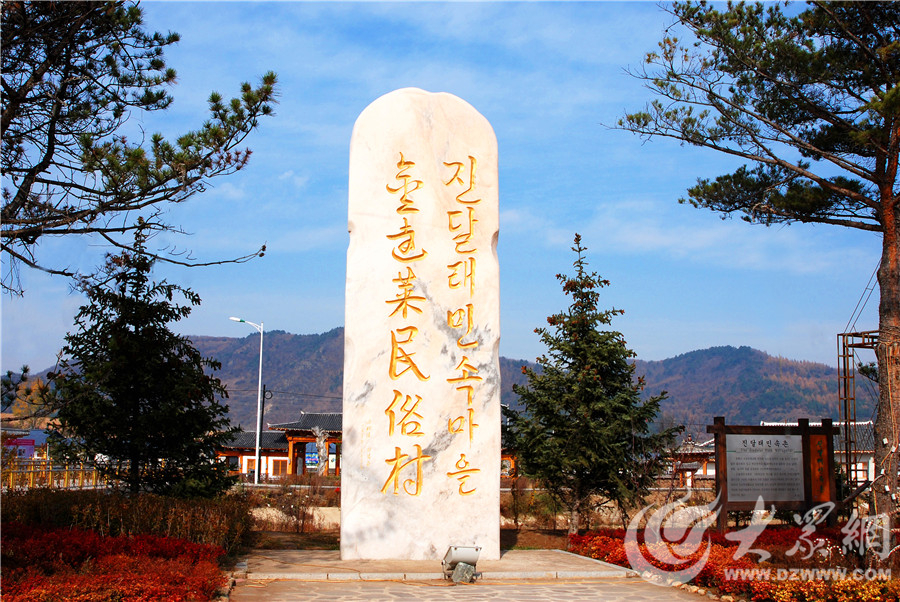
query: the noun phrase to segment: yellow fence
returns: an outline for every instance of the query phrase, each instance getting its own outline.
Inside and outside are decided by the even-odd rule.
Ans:
[[[47,460],[20,460],[12,461],[3,467],[2,474],[2,487],[7,490],[43,487],[73,489],[104,487],[108,484],[100,476],[98,471],[92,466],[82,463],[78,465],[55,465]]]

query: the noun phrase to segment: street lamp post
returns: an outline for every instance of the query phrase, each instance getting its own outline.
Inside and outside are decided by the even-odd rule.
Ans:
[[[257,324],[235,317],[230,317],[229,319],[236,322],[245,323],[256,329],[260,334],[259,373],[258,395],[257,416],[257,423],[255,445],[255,459],[254,482],[255,486],[259,484],[259,476],[261,464],[261,452],[260,447],[261,441],[262,419],[263,394],[262,390],[263,386],[262,376],[263,354],[263,338],[264,328],[263,323]]]

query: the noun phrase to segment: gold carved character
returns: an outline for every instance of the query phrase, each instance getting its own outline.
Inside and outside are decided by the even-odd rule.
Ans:
[[[413,207],[413,200],[408,196],[413,192],[419,189],[424,183],[419,180],[415,180],[406,172],[416,165],[414,162],[405,160],[402,151],[397,165],[398,171],[394,178],[401,182],[396,188],[386,184],[387,191],[393,194],[402,193],[400,200],[401,204],[396,210],[398,214],[413,213],[419,212],[418,208]]]
[[[401,453],[401,447],[395,447],[395,457],[385,460],[386,463],[392,466],[391,473],[381,489],[381,493],[386,493],[391,485],[395,496],[400,494],[400,475],[401,471],[411,464],[415,464],[416,471],[416,475],[414,479],[407,479],[403,481],[403,491],[410,496],[417,496],[421,493],[422,481],[422,465],[425,460],[431,459],[431,456],[423,455],[421,446],[415,445],[416,454],[411,460],[409,455]],[[412,484],[413,490],[408,489]]]
[[[469,407],[467,410],[467,416],[459,416],[455,418],[448,419],[448,432],[452,434],[458,434],[463,432],[466,424],[468,424],[468,433],[470,444],[474,441],[474,430],[480,426],[480,425],[474,422],[474,408]]]
[[[448,276],[448,286],[452,289],[456,289],[466,287],[469,289],[469,295],[473,296],[475,287],[474,283],[475,257],[469,257],[466,259],[446,266],[452,271]]]
[[[465,333],[457,339],[457,344],[460,349],[469,349],[476,348],[479,344],[477,340],[465,343],[463,343],[463,339],[472,333],[474,321],[473,315],[474,311],[472,304],[467,304],[466,307],[452,312],[447,310],[447,323],[450,328],[466,328]]]
[[[466,217],[462,217],[464,212],[462,211],[448,211],[448,228],[451,233],[460,232],[453,237],[456,253],[463,254],[469,254],[477,252],[477,248],[463,248],[470,243],[474,232],[474,224],[480,220],[475,218],[475,211],[473,207],[466,207]],[[458,218],[461,223],[456,223]]]
[[[464,488],[467,484],[467,480],[474,474],[481,472],[481,469],[477,468],[469,468],[470,464],[466,459],[465,453],[462,453],[455,466],[458,470],[446,473],[448,477],[456,477],[459,482],[460,482],[458,490],[460,495],[470,495],[475,493],[476,489],[465,490]]]
[[[422,416],[415,411],[422,398],[416,394],[414,402],[412,396],[403,394],[397,390],[393,390],[394,396],[393,400],[385,412],[389,419],[389,436],[393,436],[395,431],[395,427],[399,425],[401,434],[407,436],[425,436],[421,429],[421,424],[417,419],[421,420]],[[398,418],[398,414],[395,410],[399,404],[399,411],[403,414]]]
[[[418,333],[418,329],[413,326],[408,326],[391,331],[391,353],[389,371],[390,378],[394,380],[398,379],[401,375],[410,370],[413,372],[418,379],[423,381],[427,380],[431,377],[424,375],[412,359],[416,352],[408,353],[399,345],[407,344],[411,342]],[[397,334],[407,335],[405,340],[397,340]],[[398,371],[399,365],[404,365],[405,367]]]
[[[391,281],[397,283],[400,290],[395,299],[384,301],[389,304],[396,304],[396,306],[389,316],[394,316],[399,310],[403,318],[407,318],[408,308],[418,313],[422,314],[422,309],[414,305],[413,302],[426,301],[425,297],[412,294],[413,285],[412,281],[416,279],[416,275],[408,265],[407,268],[407,273],[405,277],[398,271],[398,277]]]
[[[427,256],[427,252],[423,249],[421,253],[414,255],[408,255],[416,249],[415,240],[415,231],[408,222],[407,218],[403,217],[403,225],[398,233],[385,235],[388,239],[400,241],[392,252],[392,256],[398,261],[406,263],[420,260]]]
[[[468,155],[469,167],[465,174],[468,178],[468,185],[463,178],[463,174],[466,166],[463,162],[444,162],[444,165],[454,169],[454,173],[443,185],[448,186],[457,184],[468,187],[456,196],[456,201],[463,204],[476,204],[481,202],[481,199],[463,199],[464,196],[474,191],[476,183],[475,175],[477,162],[475,157]]]
[[[465,355],[455,369],[461,372],[460,376],[447,379],[447,382],[457,382],[478,381],[482,381],[483,377],[477,376],[478,370],[469,363],[469,359]]]

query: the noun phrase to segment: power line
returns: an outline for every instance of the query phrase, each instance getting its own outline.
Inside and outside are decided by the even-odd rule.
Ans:
[[[844,329],[844,332],[850,332],[854,331],[857,322],[874,290],[875,286],[874,281],[876,278],[877,271],[879,266],[877,265],[871,276],[848,322]]]
[[[269,389],[265,389],[270,393],[289,396],[292,397],[310,397],[328,399],[343,399],[342,396],[313,394],[311,393],[295,392],[277,391]],[[257,389],[248,390],[246,389],[229,389],[229,392],[248,392],[257,393]]]
[[[342,396],[330,395],[325,395],[306,393],[300,393],[280,391],[274,391],[273,389],[272,393],[276,393],[281,395],[285,395],[295,397],[313,397],[327,399],[334,399],[341,400],[344,398]]]

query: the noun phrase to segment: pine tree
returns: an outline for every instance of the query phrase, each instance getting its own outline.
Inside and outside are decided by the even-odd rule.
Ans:
[[[59,394],[58,418],[61,428],[55,439],[67,452],[95,462],[102,472],[124,483],[131,492],[146,490],[171,495],[216,495],[231,485],[225,465],[216,461],[215,450],[234,433],[227,420],[228,407],[220,399],[228,396],[223,384],[208,372],[220,368],[218,362],[201,356],[189,340],[170,331],[168,324],[185,318],[200,301],[198,294],[168,282],[152,283],[149,277],[154,260],[140,252],[145,248],[143,234],[139,232],[133,246],[136,252],[127,251],[107,259],[102,279],[83,286],[89,302],[81,307],[76,317],[77,332],[67,334],[60,374],[53,375]],[[181,295],[190,305],[175,304],[175,295]]]
[[[875,427],[875,462],[879,469],[873,509],[896,521],[900,476],[900,302],[900,35],[900,2],[830,2],[815,0],[801,11],[775,3],[730,3],[725,7],[702,2],[674,2],[669,9],[688,36],[680,41],[673,26],[666,31],[657,52],[648,53],[644,67],[634,73],[656,96],[642,111],[626,114],[618,125],[643,137],[671,138],[746,161],[733,172],[710,179],[701,177],[682,202],[762,225],[801,223],[827,224],[874,233],[873,243],[881,246],[881,260],[877,270],[880,293],[877,355],[879,398]]]
[[[19,384],[15,400],[11,405],[9,409],[15,418],[16,423],[20,428],[37,429],[47,422],[55,406],[55,391],[39,376]]]
[[[0,410],[6,412],[18,398],[19,392],[23,386],[27,386],[29,379],[30,367],[24,364],[18,374],[8,371],[0,379]]]
[[[653,433],[651,427],[666,393],[641,401],[642,379],[634,380],[633,352],[628,349],[621,333],[604,329],[621,310],[598,309],[599,289],[610,284],[595,273],[588,273],[580,236],[576,235],[573,250],[577,254],[574,276],[557,275],[565,294],[573,300],[566,311],[547,317],[549,328],[535,329],[548,352],[537,359],[540,370],[523,367],[528,380],[527,386],[513,385],[525,409],[522,414],[504,409],[509,421],[507,437],[517,456],[522,473],[536,479],[569,513],[569,533],[577,533],[581,515],[598,501],[615,501],[623,512],[628,504],[644,495],[663,465],[666,450],[682,427],[674,427]]]
[[[139,142],[125,136],[127,119],[167,109],[173,101],[166,88],[176,82],[176,71],[165,64],[164,49],[179,40],[178,34],[150,33],[144,29],[142,12],[136,1],[111,0],[52,2],[3,2],[0,53],[2,57],[2,205],[0,209],[0,245],[5,266],[0,286],[9,292],[23,293],[18,274],[21,265],[64,276],[79,276],[67,265],[39,256],[40,243],[48,237],[81,237],[126,249],[135,230],[182,232],[179,227],[165,222],[165,205],[181,202],[205,190],[212,179],[238,171],[246,165],[251,151],[240,147],[262,117],[271,114],[276,97],[276,75],[264,74],[258,87],[242,84],[240,97],[228,101],[215,91],[209,98],[209,121],[171,141],[156,133]],[[198,262],[179,254],[163,253],[156,258],[183,265],[207,265],[224,261]],[[263,249],[230,261],[245,261],[264,253]]]

